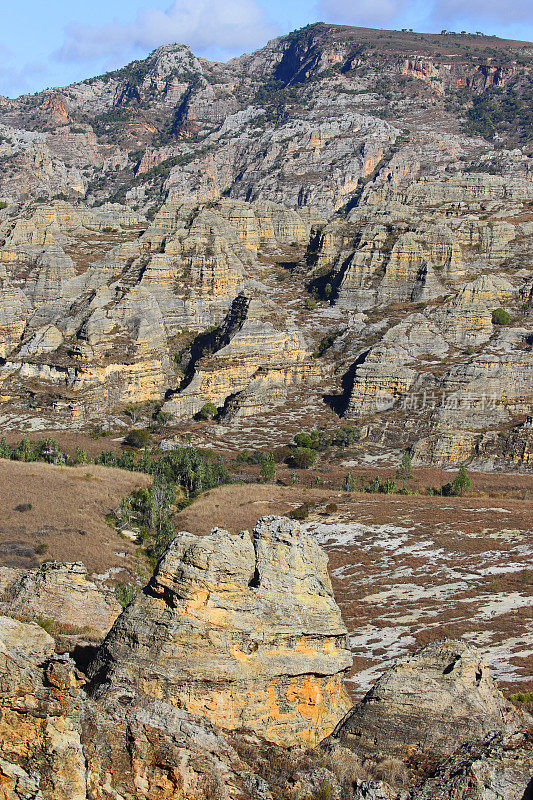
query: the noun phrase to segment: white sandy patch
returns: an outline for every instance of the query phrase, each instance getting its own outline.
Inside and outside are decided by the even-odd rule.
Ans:
[[[504,614],[522,607],[533,607],[533,597],[526,597],[518,592],[513,592],[508,594],[500,593],[494,596],[489,602],[484,605],[480,606],[475,617],[492,617]],[[477,600],[485,600],[488,596],[485,595],[481,598],[477,598]],[[468,602],[468,600],[462,600],[459,602]]]

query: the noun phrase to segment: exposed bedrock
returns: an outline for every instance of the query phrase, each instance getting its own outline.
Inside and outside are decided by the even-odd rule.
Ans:
[[[219,529],[202,538],[184,532],[178,535],[159,564],[149,585],[116,621],[90,668],[94,696],[105,703],[109,697],[125,699],[139,691],[204,717],[225,729],[248,727],[273,742],[288,744],[298,741],[314,744],[327,735],[350,706],[341,680],[352,661],[346,642],[346,630],[334,599],[327,571],[327,558],[311,537],[300,532],[298,523],[277,517],[261,518],[251,536],[246,532],[235,536]]]
[[[498,690],[486,664],[476,650],[459,641],[445,640],[430,644],[402,660],[381,676],[364,698],[339,725],[332,738],[344,746],[358,753],[379,752],[404,757],[416,749],[418,757],[427,754],[443,757],[457,750],[463,743],[481,741],[494,734],[510,737],[524,732],[524,719]]]

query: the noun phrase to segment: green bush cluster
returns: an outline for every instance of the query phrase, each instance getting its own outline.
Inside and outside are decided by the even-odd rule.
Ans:
[[[492,139],[498,134],[507,133],[518,141],[526,141],[530,134],[531,126],[533,122],[533,109],[530,98],[531,94],[531,83],[527,86],[501,87],[491,86],[482,93],[472,97],[472,104],[466,113],[466,130],[472,134],[479,134],[488,139]]]
[[[349,425],[345,425],[333,431],[327,431],[323,429],[314,429],[309,432],[301,432],[295,435],[294,440],[295,445],[299,447],[306,447],[314,449],[318,451],[325,450],[329,447],[337,447],[342,449],[351,446],[357,442],[360,437],[360,430],[355,426]]]
[[[132,429],[126,436],[124,440],[124,444],[134,448],[143,448],[148,446],[150,442],[150,434],[148,430],[144,429]]]
[[[508,325],[511,321],[511,317],[509,313],[502,308],[497,308],[492,311],[492,323],[495,325]]]
[[[154,474],[154,481],[161,476],[170,484],[177,484],[190,496],[222,484],[230,483],[231,477],[221,458],[214,455],[210,450],[199,450],[192,447],[181,447],[154,456],[146,449],[139,455],[127,450],[119,454],[111,450],[102,451],[94,460],[94,464],[150,474]],[[0,440],[0,458],[18,461],[32,462],[37,461],[62,465],[72,465],[89,463],[87,453],[78,446],[74,458],[62,452],[57,441],[51,438],[35,441],[24,438],[16,445],[11,446],[6,443],[4,436]]]
[[[209,402],[204,404],[200,410],[196,413],[196,418],[200,420],[206,420],[213,419],[216,415],[218,410],[216,404]]]
[[[314,358],[318,358],[324,355],[333,345],[336,339],[341,335],[342,331],[340,330],[335,330],[322,338],[317,348],[313,354]],[[331,284],[327,283],[325,287],[329,286],[331,289]]]
[[[311,447],[297,446],[293,451],[290,457],[290,464],[296,468],[306,469],[314,465],[317,458],[317,451]]]
[[[43,462],[56,465],[85,463],[87,459],[85,451],[77,447],[74,458],[64,453],[63,453],[57,441],[50,437],[35,442],[24,436],[18,444],[11,446],[6,443],[5,437],[0,438],[0,458],[17,461],[28,462]]]

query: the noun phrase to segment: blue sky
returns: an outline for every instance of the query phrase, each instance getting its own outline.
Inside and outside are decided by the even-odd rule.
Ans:
[[[109,0],[93,0],[74,3],[63,0],[22,0],[22,3],[9,3],[3,12],[0,33],[0,94],[12,97],[25,92],[37,91],[49,86],[61,86],[105,71],[142,57],[161,44],[178,41],[188,43],[196,54],[209,58],[223,60],[257,48],[273,37],[318,20],[380,28],[410,27],[420,31],[439,32],[442,28],[472,31],[478,30],[508,38],[533,40],[533,5],[530,0],[435,0],[263,0]]]

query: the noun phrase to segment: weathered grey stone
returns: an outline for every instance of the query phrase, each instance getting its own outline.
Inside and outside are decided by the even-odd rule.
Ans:
[[[272,741],[287,744],[298,740],[313,744],[327,734],[350,706],[342,685],[342,676],[352,661],[346,646],[346,631],[332,594],[325,555],[311,538],[300,532],[298,524],[279,517],[265,517],[254,527],[253,540],[247,532],[235,536],[219,529],[204,538],[185,533],[178,535],[159,564],[149,585],[119,617],[90,668],[96,698],[115,698],[138,690],[200,715],[225,728],[248,727]]]

